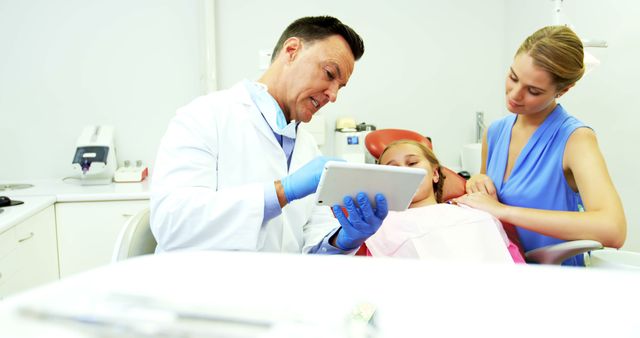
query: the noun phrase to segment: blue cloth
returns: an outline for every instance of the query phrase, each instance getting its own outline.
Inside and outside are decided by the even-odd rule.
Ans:
[[[284,115],[278,103],[269,93],[265,85],[258,82],[252,82],[245,79],[244,84],[256,106],[271,129],[274,136],[283,149],[287,160],[287,167],[289,168],[295,143],[296,134],[299,123],[293,121],[287,125]]]
[[[533,134],[519,155],[507,180],[503,181],[507,164],[512,128],[516,120],[516,115],[514,114],[497,121],[490,126],[487,136],[488,151],[487,164],[487,174],[494,182],[499,200],[504,204],[521,207],[550,210],[569,211],[580,211],[582,207],[582,201],[580,195],[572,190],[566,180],[563,170],[563,157],[566,144],[569,137],[577,128],[586,127],[583,123],[571,116],[558,104],[555,108]],[[521,242],[526,252],[544,246],[564,242],[563,240],[543,235],[520,227],[516,227]],[[566,260],[562,265],[584,266],[582,255],[578,255]]]
[[[270,220],[281,214],[282,211],[277,197],[277,191],[276,193],[274,182],[264,182],[264,199],[265,203],[263,211],[263,218],[262,225],[266,224]]]

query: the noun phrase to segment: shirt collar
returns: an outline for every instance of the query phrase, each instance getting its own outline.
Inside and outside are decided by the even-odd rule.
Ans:
[[[298,123],[294,120],[287,124],[285,116],[277,102],[269,93],[266,85],[255,81],[244,80],[244,85],[251,97],[257,107],[274,133],[290,138],[295,139],[296,135],[296,131]]]

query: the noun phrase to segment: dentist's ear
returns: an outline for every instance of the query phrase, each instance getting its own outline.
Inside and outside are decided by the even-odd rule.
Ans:
[[[285,41],[283,47],[283,51],[287,56],[287,61],[291,62],[292,61],[294,60],[298,52],[300,51],[302,47],[302,40],[296,37],[291,37]]]

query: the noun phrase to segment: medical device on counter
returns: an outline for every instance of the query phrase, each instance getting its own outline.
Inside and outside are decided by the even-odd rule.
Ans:
[[[124,166],[117,169],[113,178],[114,182],[140,182],[144,180],[148,175],[148,170],[147,166],[143,165],[142,160],[137,160],[135,166],[131,166],[129,160],[124,160]]]
[[[115,152],[113,127],[109,126],[86,126],[77,141],[75,154],[72,163],[73,170],[76,172],[82,185],[88,185],[111,184],[117,165]]]
[[[334,142],[334,152],[335,156],[339,157],[349,162],[360,163],[375,163],[375,160],[369,154],[364,145],[365,136],[371,131],[376,129],[375,126],[369,124],[361,123],[357,125],[354,119],[350,118],[338,118],[336,121],[335,137]]]

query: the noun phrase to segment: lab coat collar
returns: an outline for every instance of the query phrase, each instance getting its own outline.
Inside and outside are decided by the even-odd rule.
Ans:
[[[266,140],[274,146],[279,148],[281,147],[273,132],[258,108],[251,98],[249,92],[241,80],[228,90],[232,93],[232,97],[245,107],[247,115],[246,116],[260,133],[264,136]]]
[[[293,139],[295,140],[298,123],[294,120],[287,124],[284,114],[275,99],[269,94],[267,86],[259,82],[244,80],[243,84],[247,90],[253,101],[267,122],[274,133]]]

